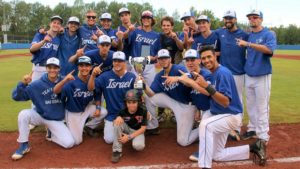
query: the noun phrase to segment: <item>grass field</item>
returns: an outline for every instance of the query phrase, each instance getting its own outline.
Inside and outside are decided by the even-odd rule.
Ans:
[[[293,55],[298,55],[300,58],[300,50],[277,50],[276,49],[275,54]]]
[[[300,106],[299,102],[300,98],[300,90],[299,86],[300,82],[300,70],[298,66],[300,66],[300,60],[272,59],[273,67],[272,83],[271,100],[271,111],[270,115],[271,123],[300,123]],[[17,130],[17,116],[19,111],[26,108],[30,108],[31,102],[16,102],[11,99],[11,92],[12,90],[25,73],[29,73],[31,70],[30,57],[15,57],[13,58],[6,58],[0,59],[0,67],[2,71],[0,71],[0,98],[1,102],[0,111],[0,131],[13,131]],[[11,51],[2,51],[0,54],[14,53]],[[21,50],[17,53],[26,53],[26,50]],[[247,122],[247,115],[246,117],[243,122]]]

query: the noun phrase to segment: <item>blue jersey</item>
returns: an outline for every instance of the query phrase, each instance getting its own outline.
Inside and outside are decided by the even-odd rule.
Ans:
[[[145,55],[156,56],[160,48],[160,40],[159,42],[160,37],[158,33],[154,31],[147,32],[141,29],[135,29],[132,33],[130,37],[129,36],[129,40],[131,47],[131,56],[134,57],[138,57],[142,56],[142,48],[144,48],[144,46],[150,46],[150,51]]]
[[[127,61],[130,55],[131,57],[131,47],[129,43],[129,38],[125,39],[123,39],[123,52],[125,53],[126,59]],[[127,31],[127,28],[122,25],[120,26],[119,27],[120,31],[125,32]],[[130,37],[132,33],[133,32],[129,32],[129,35],[128,36]]]
[[[58,95],[56,95],[53,91],[54,86],[61,80],[60,78],[54,83],[49,80],[47,74],[44,74],[40,79],[32,82],[27,86],[20,82],[18,83],[17,87],[13,90],[12,94],[12,98],[16,101],[24,101],[31,100],[35,107],[36,112],[41,115],[44,119],[51,120],[63,120],[65,116],[65,109],[64,104]]]
[[[163,70],[161,70],[155,77],[152,83],[150,88],[154,93],[158,93],[162,92],[166,94],[172,98],[182,103],[187,104],[191,101],[190,96],[190,94],[191,88],[188,87],[179,82],[177,82],[169,86],[164,83],[165,82],[165,78],[160,77],[165,75],[165,71]],[[168,76],[181,76],[181,73],[177,70],[180,70],[184,72],[187,72],[186,68],[184,66],[180,65],[173,64],[169,73]]]
[[[209,45],[213,46],[216,51],[219,51],[220,47],[220,43],[218,37],[218,36],[215,31],[212,31],[210,35],[206,38],[204,38],[201,34],[195,35],[194,34],[193,40],[194,38],[194,43],[192,44],[191,49],[194,49],[198,51],[204,46]]]
[[[61,92],[61,96],[62,100],[65,100],[66,104],[66,109],[71,112],[84,112],[84,111],[86,107],[94,98],[94,91],[89,91],[87,87],[87,83],[83,82],[80,78],[76,76],[75,79],[76,80],[71,81],[64,85],[64,86]],[[100,100],[102,99],[98,96],[95,100]]]
[[[53,39],[49,42],[46,42],[40,49],[32,53],[33,54],[31,62],[36,65],[37,64],[39,64],[41,66],[45,66],[46,64],[46,62],[49,58],[54,57],[58,58],[58,50],[61,43],[60,37],[59,36],[53,37],[50,34],[49,36]],[[44,39],[47,34],[36,33],[33,39],[31,44],[33,44],[38,43]]]
[[[191,95],[192,103],[196,106],[198,110],[206,111],[206,110],[210,109],[210,97],[200,93],[197,90],[193,89],[190,94]],[[202,67],[199,73],[199,74],[203,76],[205,80],[209,83],[211,83],[211,79],[212,77],[211,73],[207,69],[203,68]]]
[[[94,66],[101,65],[99,64],[103,63],[101,67],[102,70],[108,70],[112,69],[112,65],[113,59],[112,61],[113,54],[114,52],[109,50],[108,55],[104,61],[102,57],[101,57],[99,53],[100,53],[100,49],[96,49],[94,50],[93,50],[86,52],[85,53],[86,56],[90,57],[93,65]]]
[[[118,42],[118,37],[117,39],[116,33],[117,31],[112,29],[112,28],[107,29],[101,28],[101,30],[103,33],[111,38],[111,40],[115,40],[113,41]],[[110,50],[115,51],[117,51],[117,48],[116,48],[112,46],[111,46]]]
[[[124,101],[125,95],[128,90],[133,89],[134,83],[136,78],[134,74],[130,72],[126,72],[124,76],[120,77],[119,76],[115,74],[113,70],[111,70],[103,73],[98,76],[95,80],[95,86],[97,94],[102,95],[102,92],[103,93],[105,101],[106,101],[106,107],[108,111],[108,113],[105,120],[112,121],[117,117],[119,112],[123,109],[125,108]]]
[[[220,64],[221,64],[226,67],[231,71],[233,75],[240,75],[245,74],[244,67],[246,60],[246,49],[247,48],[238,46],[236,42],[237,42],[236,39],[241,39],[247,41],[248,41],[248,34],[242,30],[238,28],[236,31],[231,32],[227,29],[223,28],[221,28],[216,31],[219,37],[220,45],[220,50],[221,54],[220,59]]]
[[[260,76],[270,74],[272,74],[272,67],[271,63],[270,58],[274,54],[265,54],[250,47],[248,47],[247,50],[247,58],[245,66],[245,70],[247,75],[252,76]],[[273,52],[276,48],[277,43],[276,40],[275,33],[271,32],[267,28],[263,28],[260,32],[251,32],[249,36],[248,42],[255,44],[256,44],[264,45]]]
[[[60,63],[61,66],[60,73],[63,77],[64,76],[71,72],[73,70],[77,70],[77,66],[76,65],[71,63],[68,61],[71,56],[74,55],[79,48],[80,44],[80,39],[78,35],[76,34],[72,36],[69,35],[68,30],[69,29],[65,28],[64,33],[61,37],[61,44],[58,51],[58,56]]]
[[[210,109],[211,113],[215,115],[220,114],[235,114],[242,113],[243,109],[241,104],[234,80],[232,74],[229,69],[221,65],[220,64],[216,71],[212,74],[212,84],[216,90],[224,95],[229,98],[230,102],[229,106],[225,108],[221,105],[211,98],[210,105],[211,105]]]
[[[85,46],[86,44],[85,52],[88,51],[95,49],[98,49],[97,44],[97,42],[91,39],[92,35],[97,33],[98,29],[96,25],[92,26],[88,26],[87,24],[82,24],[84,25],[80,26],[79,31],[79,35],[81,39],[81,47]]]

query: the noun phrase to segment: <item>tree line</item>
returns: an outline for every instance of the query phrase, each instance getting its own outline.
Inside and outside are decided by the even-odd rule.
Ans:
[[[118,14],[118,10],[123,7],[127,7],[131,12],[132,23],[140,23],[140,16],[142,11],[149,10],[153,12],[157,23],[154,27],[154,30],[160,31],[160,19],[164,16],[168,15],[167,9],[162,8],[155,10],[151,4],[147,2],[145,3],[125,3],[113,1],[109,3],[104,1],[97,2],[85,3],[81,0],[76,0],[72,6],[67,5],[67,3],[60,3],[52,9],[51,8],[40,3],[27,3],[24,1],[16,0],[9,2],[0,1],[0,21],[0,25],[9,25],[9,29],[6,31],[1,28],[0,42],[3,42],[3,36],[4,32],[8,35],[8,39],[13,42],[18,41],[25,41],[30,42],[38,27],[43,26],[47,26],[49,23],[49,18],[54,15],[59,15],[64,19],[65,23],[70,16],[77,16],[83,24],[85,17],[85,12],[90,9],[96,10],[98,16],[105,12],[111,13],[113,19],[112,22],[112,27],[116,28],[120,23]],[[282,26],[270,28],[277,34],[278,44],[287,44],[291,45],[300,44],[300,28],[292,24],[287,27]],[[190,10],[195,14],[196,18],[202,14],[208,15],[211,19],[211,29],[216,29],[223,26],[222,20],[216,17],[212,11],[208,10],[200,11],[191,6]],[[183,25],[180,19],[181,16],[178,10],[174,10],[171,14],[175,21],[174,30],[178,32],[182,30]],[[238,26],[245,30],[249,30],[249,25],[240,22]]]

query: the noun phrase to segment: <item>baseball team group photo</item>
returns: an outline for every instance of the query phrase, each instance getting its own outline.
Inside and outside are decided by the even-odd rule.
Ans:
[[[41,2],[34,3],[23,1],[0,1],[2,31],[0,41],[0,99],[3,103],[0,107],[0,168],[172,168],[296,168],[300,163],[300,150],[298,146],[300,142],[299,84],[300,46],[300,26],[293,22],[288,25],[282,21],[278,27],[270,18],[275,17],[263,2],[253,1],[254,6],[248,7],[242,11],[235,5],[227,6],[221,11],[217,8],[210,10],[200,6],[196,2],[175,4],[158,9],[156,2],[114,1],[86,2],[76,0],[73,5],[62,2],[51,8]],[[170,13],[172,6],[176,6],[175,12]],[[188,6],[181,10],[180,5]]]

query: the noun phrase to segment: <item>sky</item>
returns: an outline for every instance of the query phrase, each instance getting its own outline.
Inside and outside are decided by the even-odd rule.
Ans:
[[[181,16],[186,10],[187,12],[192,5],[199,11],[206,9],[211,10],[215,15],[217,17],[221,19],[225,11],[230,9],[236,11],[237,17],[238,22],[247,23],[248,21],[245,15],[252,9],[258,9],[263,12],[264,18],[263,25],[270,27],[278,26],[282,25],[287,26],[290,24],[294,24],[300,27],[300,9],[299,11],[300,4],[300,0],[123,0],[121,1],[116,1],[125,3],[130,2],[134,2],[141,3],[148,2],[156,9],[163,8],[170,13],[167,14],[171,15],[177,8]],[[56,6],[59,2],[66,3],[73,6],[74,0],[25,0],[25,2],[30,3],[40,2],[45,5],[48,5],[52,8]],[[95,2],[99,2],[101,0],[84,0],[85,3]],[[114,0],[104,0],[107,2],[110,2]],[[4,0],[7,1],[12,1],[10,0]]]

